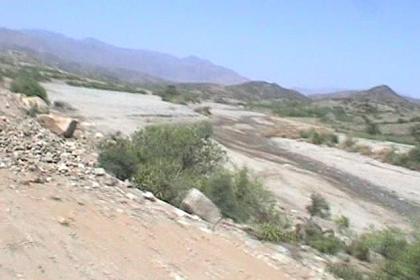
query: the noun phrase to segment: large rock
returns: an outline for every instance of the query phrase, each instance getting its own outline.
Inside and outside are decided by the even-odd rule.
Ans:
[[[53,114],[43,114],[37,116],[37,119],[40,124],[54,133],[61,136],[68,138],[72,137],[76,129],[77,125],[77,121],[71,118],[60,116]]]
[[[186,196],[182,202],[181,206],[187,213],[194,214],[209,222],[214,223],[218,222],[221,218],[221,214],[219,210],[215,204],[202,193],[198,189],[193,188],[188,192]]]
[[[49,113],[49,107],[47,103],[44,100],[37,96],[30,96],[32,97],[25,96],[21,96],[21,101],[25,110],[30,113],[47,114]]]

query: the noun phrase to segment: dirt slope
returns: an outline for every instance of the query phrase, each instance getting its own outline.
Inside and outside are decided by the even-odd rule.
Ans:
[[[264,247],[254,253],[241,240],[229,235],[213,233],[204,225],[191,225],[192,221],[159,202],[144,201],[136,203],[111,191],[91,191],[81,188],[75,189],[59,178],[54,178],[54,183],[24,185],[20,181],[16,182],[16,176],[3,169],[0,173],[1,182],[0,215],[0,279],[166,279],[296,279],[304,273],[293,268],[261,259],[264,255]]]

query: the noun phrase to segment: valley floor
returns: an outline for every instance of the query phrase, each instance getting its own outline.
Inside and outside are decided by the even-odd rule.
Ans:
[[[2,164],[0,175],[0,279],[228,279],[332,279],[324,272],[326,260],[307,248],[294,255],[293,249],[256,241],[230,223],[224,222],[214,227],[163,202],[150,200],[140,191],[129,188],[121,182],[110,185],[103,180],[110,178],[95,175],[92,168],[87,170],[78,161],[65,170],[59,163],[52,166],[46,162],[51,173],[48,180],[39,180],[39,165],[35,168],[17,154],[29,152],[19,146],[21,138],[32,137],[23,132],[15,134],[16,140],[11,144],[7,136],[0,139],[0,158],[12,160],[12,165]],[[410,219],[420,216],[420,173],[382,163],[360,155],[332,148],[317,146],[296,140],[281,138],[285,133],[294,133],[308,124],[249,111],[242,108],[210,103],[211,120],[214,124],[216,138],[225,148],[233,165],[246,166],[261,179],[266,187],[273,191],[285,212],[298,220],[308,217],[305,208],[310,202],[310,194],[320,192],[331,205],[333,217],[344,215],[350,218],[351,228],[359,232],[366,230],[372,225],[376,227],[395,226],[410,231]],[[150,123],[166,121],[193,121],[206,119],[189,107],[167,103],[154,96],[78,88],[60,84],[46,84],[51,101],[67,101],[77,110],[69,114],[82,118],[82,126],[93,132],[112,133],[119,130],[127,134]],[[11,121],[6,125],[19,125],[25,117],[14,111],[9,92],[0,94],[0,111]],[[38,130],[29,123],[28,127],[36,134]],[[73,144],[55,140],[60,146]],[[62,175],[62,170],[75,174]],[[12,124],[16,116],[23,118]],[[92,151],[79,154],[88,155]],[[26,166],[23,170],[18,164]]]

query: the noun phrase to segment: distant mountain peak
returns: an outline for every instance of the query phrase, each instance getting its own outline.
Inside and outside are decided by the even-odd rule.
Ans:
[[[215,83],[228,85],[241,83],[249,80],[234,71],[225,67],[217,65],[207,60],[195,56],[191,56],[184,58],[179,58],[175,56],[158,52],[141,49],[132,49],[117,47],[103,42],[94,38],[74,39],[58,33],[42,30],[23,30],[19,31],[10,29],[0,28],[0,47],[4,49],[12,49],[17,48],[30,51],[35,55],[42,57],[51,59],[55,58],[67,64],[75,65],[75,64],[92,69],[97,68],[105,69],[115,74],[117,78],[124,80],[126,77],[126,73],[130,72],[130,81],[136,81],[136,73],[139,78],[138,82],[142,76],[156,77],[156,80],[165,80],[175,82],[210,83]]]

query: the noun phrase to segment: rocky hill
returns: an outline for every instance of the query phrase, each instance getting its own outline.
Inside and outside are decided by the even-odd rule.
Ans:
[[[237,98],[243,100],[263,101],[266,100],[277,100],[298,101],[302,102],[309,101],[307,97],[297,91],[285,88],[282,87],[275,83],[270,83],[262,81],[251,81],[238,85],[228,86],[227,90],[231,92],[233,98]]]
[[[325,94],[311,95],[310,97],[314,100],[318,101],[327,100],[344,100],[358,102],[363,102],[375,104],[380,104],[400,106],[410,106],[410,101],[403,97],[397,94],[393,89],[386,85],[381,85],[365,90],[356,90],[342,91],[333,93]]]
[[[13,30],[0,28],[0,48],[7,49],[17,49],[27,51],[51,64],[58,64],[67,70],[92,71],[104,72],[112,75],[120,79],[136,82],[166,80],[176,82],[207,82],[225,84],[235,84],[248,80],[229,69],[214,64],[207,60],[192,56],[184,58],[180,58],[167,54],[146,50],[121,48],[90,38],[79,40],[67,37],[61,34],[40,30]]]
[[[277,101],[300,102],[309,102],[310,99],[296,90],[289,89],[282,87],[275,83],[271,83],[263,81],[251,81],[235,85],[226,86],[214,84],[180,84],[176,86],[182,91],[185,91],[205,98],[214,99],[232,99],[244,102]]]

